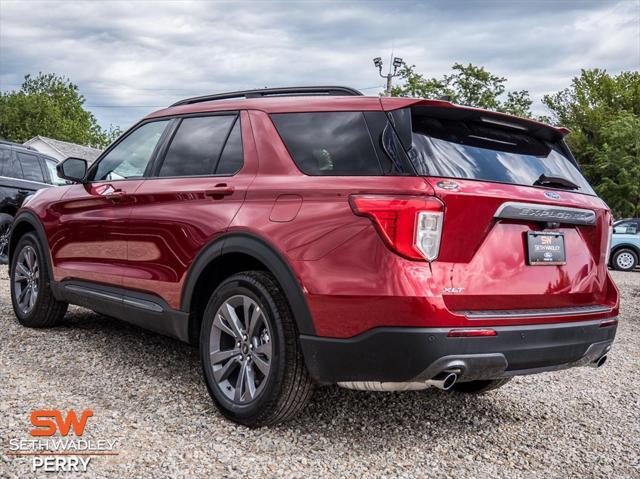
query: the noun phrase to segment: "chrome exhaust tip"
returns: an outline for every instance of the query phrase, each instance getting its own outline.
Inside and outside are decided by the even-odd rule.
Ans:
[[[452,388],[456,382],[458,378],[458,374],[451,372],[442,372],[435,376],[431,379],[426,381],[427,385],[446,391]]]
[[[607,354],[605,354],[601,356],[601,357],[594,361],[589,364],[591,367],[598,368],[602,367],[606,362],[608,358]]]

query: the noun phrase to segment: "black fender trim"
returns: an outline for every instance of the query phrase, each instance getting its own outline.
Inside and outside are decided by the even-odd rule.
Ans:
[[[11,258],[13,257],[14,249],[17,244],[17,238],[14,237],[14,233],[18,230],[21,224],[27,223],[34,229],[42,247],[46,257],[45,258],[49,272],[53,273],[51,254],[45,230],[40,220],[35,213],[29,210],[22,209],[17,214],[14,219],[10,235],[9,248],[9,266],[11,263]]]
[[[226,254],[237,253],[245,254],[254,258],[264,264],[275,277],[282,288],[293,313],[300,334],[309,335],[315,335],[315,329],[309,309],[300,284],[292,269],[279,251],[265,240],[253,234],[233,232],[225,234],[208,244],[197,256],[190,267],[183,287],[181,299],[181,311],[190,312],[193,293],[200,275],[212,261]]]

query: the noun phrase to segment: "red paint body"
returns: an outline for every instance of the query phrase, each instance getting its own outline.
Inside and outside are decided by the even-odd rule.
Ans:
[[[418,104],[463,108],[444,102],[409,99],[287,97],[202,103],[175,107],[154,113],[150,117],[224,110],[241,110],[244,163],[242,170],[233,177],[157,178],[81,184],[42,190],[25,206],[40,217],[48,237],[56,281],[75,278],[116,285],[162,297],[173,309],[181,309],[181,292],[191,263],[205,246],[225,232],[244,231],[263,238],[286,259],[302,287],[318,336],[348,338],[378,326],[462,327],[578,321],[610,317],[618,314],[618,293],[606,270],[605,253],[610,215],[604,202],[597,197],[562,191],[560,200],[547,200],[544,188],[457,179],[457,192],[437,188],[438,179],[399,176],[343,177],[306,176],[296,167],[268,115],[275,112],[392,110]],[[369,218],[354,215],[347,198],[353,194],[436,195],[444,204],[444,226],[439,258],[432,263],[404,259],[387,248]],[[496,209],[506,200],[586,208],[597,212],[596,227],[564,226],[567,261],[565,266],[527,266],[524,232],[539,228],[533,223],[493,219]],[[452,311],[565,307],[595,304],[609,306],[609,312],[571,316],[490,320],[469,319]],[[218,200],[204,194],[208,189],[222,184],[235,188],[233,193]],[[117,198],[105,198],[100,191],[113,186],[123,191]],[[444,293],[444,288],[457,288],[460,293]]]

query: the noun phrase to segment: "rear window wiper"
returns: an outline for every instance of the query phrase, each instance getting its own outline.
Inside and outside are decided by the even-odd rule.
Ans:
[[[553,176],[548,176],[543,174],[532,184],[538,186],[547,186],[552,187],[563,188],[571,190],[576,190],[580,188],[580,186],[565,178]]]

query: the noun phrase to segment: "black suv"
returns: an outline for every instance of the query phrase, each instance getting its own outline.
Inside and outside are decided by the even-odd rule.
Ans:
[[[0,264],[7,264],[7,250],[9,233],[14,215],[21,206],[25,198],[40,189],[55,185],[66,184],[66,181],[59,178],[56,173],[57,160],[41,153],[30,147],[15,143],[0,141]]]

